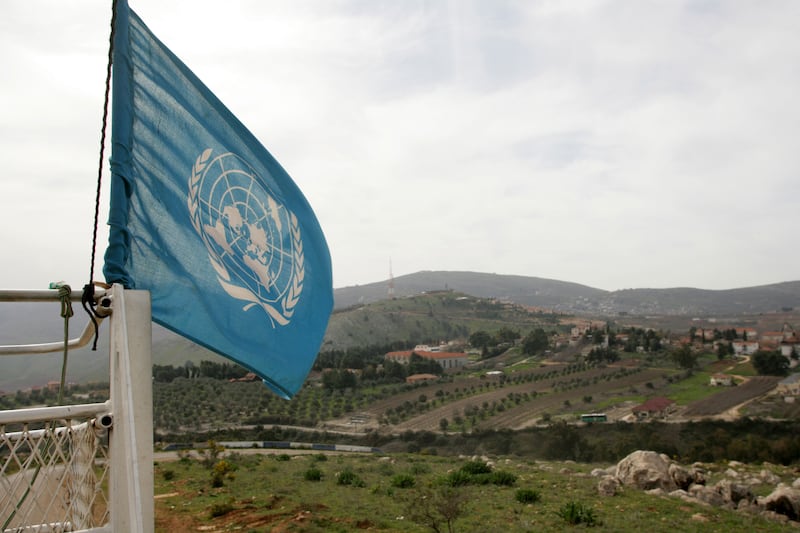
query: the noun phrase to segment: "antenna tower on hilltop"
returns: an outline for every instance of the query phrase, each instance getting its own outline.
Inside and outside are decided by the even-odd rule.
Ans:
[[[389,299],[395,299],[395,289],[394,280],[392,272],[392,263],[390,257],[389,271],[388,294]]]

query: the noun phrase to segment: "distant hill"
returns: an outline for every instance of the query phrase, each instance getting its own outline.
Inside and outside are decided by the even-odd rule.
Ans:
[[[537,327],[551,329],[557,325],[562,315],[530,311],[522,306],[497,302],[493,300],[471,296],[451,290],[443,291],[431,291],[417,295],[384,300],[337,310],[332,314],[321,350],[337,350],[374,345],[385,345],[401,342],[416,344],[428,344],[446,340],[466,339],[472,332],[480,330],[494,331],[507,327],[525,334]]]
[[[542,278],[455,271],[423,271],[394,278],[395,297],[400,297],[418,294],[425,291],[450,289],[478,297],[511,301],[522,305],[546,308],[561,312],[581,314],[615,315],[622,313],[637,315],[649,315],[653,314],[693,316],[758,314],[779,311],[785,308],[800,308],[800,280],[761,286],[726,290],[709,290],[690,288],[603,290],[574,283]],[[334,293],[336,309],[387,299],[389,281],[336,289]]]
[[[63,320],[60,316],[60,304],[56,302],[42,303],[0,303],[0,345],[44,343],[63,340]],[[8,392],[35,386],[41,386],[50,381],[59,381],[63,356],[61,352],[52,354],[0,356],[0,391]],[[83,383],[91,381],[102,382],[108,381],[109,321],[101,324],[97,351],[92,351],[91,346],[69,352],[67,378],[69,382]],[[183,365],[187,361],[198,363],[202,360],[225,361],[221,357],[154,324],[153,329],[153,364]],[[70,320],[70,338],[78,337],[88,322],[88,317],[79,304],[73,304],[75,314]]]
[[[762,286],[718,291],[689,288],[655,289],[631,289],[619,291],[606,291],[574,283],[542,278],[453,271],[424,271],[394,278],[395,295],[398,299],[433,291],[449,290],[480,298],[495,299],[572,314],[613,316],[622,313],[633,315],[727,316],[768,313],[787,308],[800,308],[800,280]],[[388,300],[388,281],[343,288],[334,290],[335,308],[339,311],[381,301],[386,303],[365,313],[336,313],[332,318],[322,349],[341,348],[365,343],[380,344],[401,338],[405,340],[446,338],[463,331],[463,321],[445,317],[440,311],[420,319]],[[63,322],[59,315],[59,303],[0,303],[0,344],[14,344],[57,341],[63,338]],[[33,356],[0,356],[0,391],[11,391],[44,384],[60,378],[61,354]],[[153,359],[156,364],[182,365],[187,361],[198,362],[204,359],[222,361],[218,356],[154,324],[153,333]],[[108,374],[108,325],[101,327],[101,342],[96,353],[86,348],[69,354],[68,380],[75,382],[106,381]],[[70,338],[78,336],[89,320],[78,304],[70,324]]]

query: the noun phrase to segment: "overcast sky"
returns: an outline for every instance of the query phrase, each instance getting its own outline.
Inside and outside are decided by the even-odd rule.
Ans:
[[[155,34],[203,80],[289,171],[316,211],[332,253],[335,288],[388,279],[390,260],[395,277],[423,270],[463,270],[553,278],[605,289],[687,287],[726,289],[799,279],[800,161],[800,1],[581,1],[214,1],[130,0],[130,4]],[[42,288],[59,279],[80,287],[88,280],[110,11],[108,0],[1,0],[0,5],[0,158],[0,288]],[[95,278],[100,279],[107,234],[105,200],[102,209]]]

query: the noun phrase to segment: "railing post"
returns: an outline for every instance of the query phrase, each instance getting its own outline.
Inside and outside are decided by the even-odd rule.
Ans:
[[[154,530],[152,384],[151,345],[152,340],[150,296],[149,292],[126,290],[119,284],[112,287],[113,311],[111,322],[110,371],[110,390],[113,419],[113,425],[109,435],[109,455],[112,462],[110,470],[110,504],[111,531],[118,532],[148,533]]]

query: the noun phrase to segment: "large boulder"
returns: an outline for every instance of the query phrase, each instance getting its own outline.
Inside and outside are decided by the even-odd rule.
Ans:
[[[771,511],[781,515],[787,516],[790,519],[796,521],[800,518],[800,490],[781,484],[772,493],[764,497],[757,498],[758,505],[767,511]]]
[[[723,506],[725,502],[722,495],[714,488],[696,484],[689,487],[688,493],[699,502],[707,504],[711,506],[718,507]]]
[[[598,477],[600,478],[608,476],[614,476],[616,471],[616,467],[617,466],[613,465],[606,468],[595,468],[592,470],[590,475],[593,477]]]
[[[671,492],[681,488],[670,475],[670,466],[672,462],[668,456],[651,451],[643,451],[639,450],[632,453],[620,461],[617,466],[615,475],[623,485],[636,487],[641,490],[647,490],[659,488],[667,492]]]
[[[688,470],[677,463],[669,463],[668,471],[668,475],[679,489],[687,489],[694,484],[698,483],[697,474],[696,470]]]
[[[753,502],[755,498],[749,485],[742,483],[737,483],[727,479],[724,479],[715,484],[714,489],[721,495],[725,502],[731,504],[734,508],[738,508],[741,501]]]
[[[620,491],[621,487],[620,481],[615,477],[610,475],[606,475],[599,481],[597,487],[599,496],[609,497],[614,496]]]

